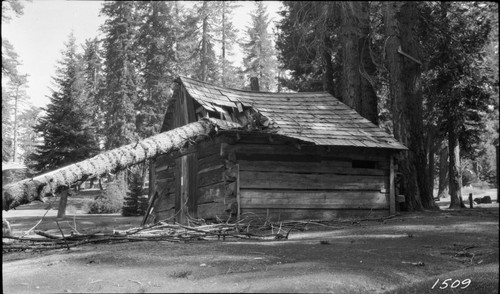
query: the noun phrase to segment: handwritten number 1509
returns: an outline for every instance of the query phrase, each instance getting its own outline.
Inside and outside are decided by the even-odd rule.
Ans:
[[[461,289],[465,289],[466,288],[471,284],[471,280],[469,279],[464,279],[463,281],[457,280],[454,281],[450,284],[448,283],[452,281],[452,279],[445,279],[445,280],[441,282],[441,287],[440,285],[439,289],[446,289],[448,286],[453,289],[458,287],[461,285],[462,285]],[[441,279],[437,279],[432,288],[433,289],[437,286],[440,280]]]

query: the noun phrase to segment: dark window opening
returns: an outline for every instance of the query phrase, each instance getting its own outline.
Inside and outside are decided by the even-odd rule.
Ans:
[[[353,160],[352,163],[352,167],[355,168],[361,168],[372,169],[376,169],[377,167],[377,163],[376,161],[358,160]]]

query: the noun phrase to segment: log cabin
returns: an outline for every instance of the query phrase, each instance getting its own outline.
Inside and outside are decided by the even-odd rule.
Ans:
[[[407,149],[389,134],[328,93],[273,93],[228,89],[181,76],[176,81],[176,87],[167,107],[161,131],[168,131],[206,117],[236,122],[242,126],[237,129],[218,129],[216,135],[201,143],[191,145],[176,153],[160,155],[150,162],[149,194],[150,202],[144,223],[168,219],[183,223],[190,219],[221,220],[250,218],[265,221],[276,221],[306,219],[322,219],[388,216],[395,213],[394,168],[393,157],[395,153]]]

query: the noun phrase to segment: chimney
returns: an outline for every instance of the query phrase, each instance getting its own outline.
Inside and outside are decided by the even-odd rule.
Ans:
[[[259,92],[259,85],[258,78],[256,77],[251,77],[250,79],[250,83],[251,91],[258,92]]]

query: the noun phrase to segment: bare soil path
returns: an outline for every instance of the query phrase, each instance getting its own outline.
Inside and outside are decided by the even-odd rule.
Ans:
[[[494,203],[460,211],[442,210],[438,212],[408,213],[383,221],[369,221],[333,224],[338,228],[311,226],[305,231],[292,231],[287,241],[195,241],[188,243],[177,243],[150,241],[114,244],[85,245],[69,250],[63,249],[40,252],[12,252],[3,254],[3,293],[40,293],[179,292],[310,292],[351,293],[498,293],[499,265],[499,217],[498,204]],[[124,218],[116,215],[96,217],[77,215],[74,220],[82,230],[109,230],[113,228],[138,226],[140,218]],[[30,228],[40,217],[9,218],[19,230]],[[43,229],[50,231],[55,229],[52,215],[39,225]],[[69,215],[65,221],[73,222],[73,216]]]

